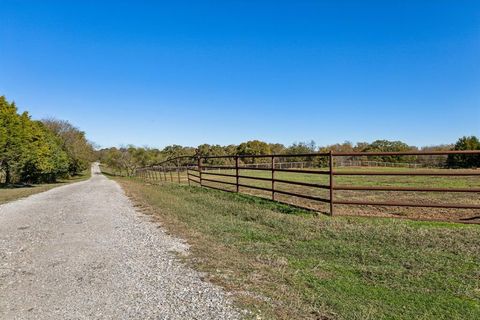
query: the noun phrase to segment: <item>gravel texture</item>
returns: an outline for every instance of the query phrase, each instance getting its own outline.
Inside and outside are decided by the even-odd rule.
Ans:
[[[136,211],[117,183],[99,174],[98,164],[92,168],[93,174],[90,180],[60,187],[0,206],[0,319],[239,319],[242,315],[231,304],[226,293],[219,288],[201,280],[202,275],[181,263],[176,257],[178,253],[186,253],[189,245],[168,235],[146,216]]]

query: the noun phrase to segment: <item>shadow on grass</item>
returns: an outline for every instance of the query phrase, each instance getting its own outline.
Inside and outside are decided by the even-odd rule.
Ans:
[[[74,175],[69,178],[61,179],[56,181],[40,183],[32,184],[34,183],[12,183],[8,184],[4,183],[0,183],[0,190],[3,189],[13,189],[32,188],[44,185],[60,185],[69,183],[86,178],[86,175],[82,174],[77,174],[79,175]]]
[[[0,189],[11,189],[28,188],[32,188],[36,186],[32,184],[7,184],[3,183],[1,184],[0,185]]]

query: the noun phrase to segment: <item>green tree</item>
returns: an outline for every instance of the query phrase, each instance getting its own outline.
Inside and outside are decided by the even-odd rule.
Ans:
[[[110,148],[101,150],[98,151],[99,157],[100,162],[105,165],[114,170],[121,175],[126,174],[127,174],[124,170],[123,165],[121,160],[122,156],[122,154],[120,150],[114,147]]]
[[[22,161],[27,150],[27,137],[25,136],[26,120],[29,114],[25,113],[20,116],[17,112],[15,102],[9,103],[4,96],[0,96],[0,123],[2,128],[0,132],[1,133],[0,142],[0,168],[5,174],[5,183],[7,184],[11,183],[14,175],[18,174],[20,169],[22,166]]]
[[[67,153],[62,149],[60,138],[38,121],[29,121],[28,126],[28,153],[26,153],[20,175],[21,181],[34,183],[43,182],[54,182],[58,177],[67,176],[69,169],[69,159]]]
[[[67,173],[68,169],[68,161],[66,153],[62,150],[60,139],[40,122],[36,121],[32,121],[27,113],[18,114],[15,103],[9,103],[3,95],[0,99],[0,168],[5,174],[5,182],[9,184],[15,181],[24,182],[34,182],[53,181],[58,177]]]
[[[417,148],[410,146],[404,142],[398,141],[380,140],[376,140],[367,146],[361,151],[366,152],[404,152],[417,150]],[[372,156],[369,160],[385,162],[392,162],[396,163],[403,162],[410,162],[415,161],[415,156],[394,156],[386,155],[384,156]]]
[[[170,145],[161,150],[161,153],[166,157],[164,158],[168,159],[181,156],[194,156],[196,152],[195,148],[189,147],[185,147],[178,145]]]
[[[455,168],[475,168],[480,167],[480,155],[462,155],[456,154],[458,155],[449,155],[447,159],[447,163],[448,167]],[[479,139],[475,136],[464,136],[457,141],[453,149],[454,150],[480,150],[480,143]]]
[[[89,168],[90,164],[93,160],[94,152],[92,144],[87,140],[84,132],[75,127],[67,121],[59,120],[51,118],[42,121],[46,127],[59,137],[61,146],[68,156],[69,165],[68,168],[69,175],[76,175]]]
[[[271,143],[269,144],[270,148],[272,154],[281,154],[285,153],[286,149],[286,148],[283,144],[277,143]]]
[[[242,143],[237,147],[237,155],[266,155],[271,154],[271,150],[269,144],[265,142],[257,140],[254,140]],[[261,159],[251,158],[243,158],[242,160],[246,163],[265,162],[269,161],[268,159],[264,159],[260,158]]]
[[[219,145],[215,145],[203,144],[199,146],[198,146],[196,150],[196,154],[200,156],[206,156],[204,157],[213,156],[223,156],[232,155],[227,153],[225,148]],[[231,164],[234,162],[234,158],[214,158],[212,159],[208,159],[204,160],[204,164],[215,165],[226,165]]]
[[[303,142],[293,143],[291,146],[287,147],[284,153],[290,155],[315,153],[317,151],[317,147],[316,144],[313,140],[309,142]],[[312,161],[315,159],[311,157],[287,157],[284,161],[291,162],[307,162]]]

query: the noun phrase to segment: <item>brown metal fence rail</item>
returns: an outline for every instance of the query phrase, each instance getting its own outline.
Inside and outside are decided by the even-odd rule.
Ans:
[[[282,202],[276,198],[276,194],[305,199],[330,205],[328,214],[335,215],[335,205],[361,205],[407,207],[441,208],[456,209],[480,209],[480,205],[465,203],[450,204],[438,203],[417,203],[409,201],[374,201],[337,199],[334,191],[348,191],[435,192],[480,193],[480,188],[475,187],[461,188],[445,188],[432,186],[422,187],[376,186],[348,185],[340,185],[335,183],[335,177],[340,176],[432,176],[455,177],[480,176],[480,170],[431,170],[417,169],[405,171],[372,171],[336,170],[334,165],[336,157],[407,156],[438,156],[459,155],[480,157],[480,151],[474,150],[462,151],[400,152],[336,152],[281,155],[233,155],[223,156],[177,157],[155,165],[138,169],[136,175],[144,179],[166,181],[181,183],[196,184],[200,186],[230,192],[241,192],[241,187],[270,193],[271,200]],[[276,166],[276,159],[284,159],[291,158],[320,159],[324,166],[317,169],[283,169]],[[286,172],[294,174],[309,174],[318,176],[323,175],[328,177],[328,183],[323,184],[277,178],[277,172]],[[315,196],[300,192],[294,192],[280,189],[275,186],[279,183],[289,185],[328,190],[328,197]],[[267,176],[255,176],[242,174],[246,170],[268,172]],[[241,182],[240,179],[258,181],[269,183],[268,187]],[[247,159],[251,161],[260,161],[265,166],[249,166]],[[229,163],[231,165],[221,165],[209,164],[219,160]],[[208,183],[218,184],[225,187],[213,186]],[[225,188],[229,186],[234,189]]]

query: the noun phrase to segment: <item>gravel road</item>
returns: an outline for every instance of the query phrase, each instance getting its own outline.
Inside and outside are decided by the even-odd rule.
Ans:
[[[226,293],[212,284],[202,281],[201,274],[187,267],[176,258],[178,252],[183,253],[188,252],[188,246],[180,240],[169,236],[146,216],[136,211],[117,183],[106,178],[99,173],[98,165],[94,165],[92,179],[60,187],[0,206],[0,319],[238,319],[242,315],[231,304]]]

